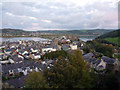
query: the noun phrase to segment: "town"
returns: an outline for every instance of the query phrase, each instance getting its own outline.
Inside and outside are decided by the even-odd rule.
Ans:
[[[22,41],[22,40],[12,42],[8,41],[3,41],[0,46],[1,53],[0,54],[0,64],[2,67],[2,77],[3,85],[7,84],[12,87],[19,88],[23,88],[24,86],[25,79],[28,75],[34,71],[37,72],[41,71],[41,72],[47,69],[51,69],[51,67],[54,67],[54,63],[58,61],[58,59],[47,56],[48,53],[63,51],[67,53],[71,53],[75,51],[76,50],[80,50],[82,54],[83,58],[85,62],[90,65],[91,70],[90,71],[94,70],[94,73],[98,74],[102,74],[106,73],[106,69],[110,71],[112,70],[117,71],[119,71],[120,69],[120,60],[117,58],[112,58],[104,55],[100,55],[102,54],[98,52],[86,52],[85,50],[86,46],[86,42],[81,41],[81,40],[76,37],[75,38],[67,36],[61,36],[63,37],[56,38],[53,40],[36,41],[32,40],[29,41],[25,40]],[[69,61],[68,58],[69,57],[65,57],[67,61]],[[117,54],[119,53],[115,53],[113,54]]]

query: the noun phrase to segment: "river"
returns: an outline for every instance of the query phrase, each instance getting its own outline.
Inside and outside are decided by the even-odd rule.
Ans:
[[[1,38],[0,36],[0,41],[8,41],[13,42],[14,41],[25,40],[30,41],[28,40],[40,41],[44,41],[49,40],[51,39],[47,39],[36,37],[20,37],[8,38]],[[93,38],[78,38],[81,40],[85,42],[91,40],[95,39]]]
[[[85,42],[93,40],[95,38],[78,38],[81,40]]]
[[[44,41],[48,40],[47,41],[51,39],[46,39],[37,37],[15,37],[13,38],[0,38],[1,41],[8,41],[13,42],[14,41],[25,40],[30,41],[28,40],[40,41]]]

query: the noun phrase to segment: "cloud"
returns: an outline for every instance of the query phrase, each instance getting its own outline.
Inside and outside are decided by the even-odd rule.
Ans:
[[[16,16],[14,14],[7,12],[5,13],[10,16]]]
[[[47,23],[51,23],[51,21],[49,20],[40,20],[43,22]]]
[[[116,28],[118,27],[117,20],[118,22],[117,0],[103,0],[99,1],[97,0],[93,0],[91,3],[91,0],[50,0],[52,1],[46,0],[42,0],[39,2],[6,2],[2,3],[2,19],[3,28],[9,27],[12,28],[21,28],[31,30],[37,30],[35,29],[42,30],[47,30],[56,29],[56,30],[60,29],[64,30],[65,29],[80,29],[103,28]]]
[[[28,18],[33,19],[31,20],[36,20],[37,18],[29,16]]]

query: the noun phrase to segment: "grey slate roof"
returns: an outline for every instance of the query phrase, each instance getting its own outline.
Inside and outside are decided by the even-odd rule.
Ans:
[[[85,54],[83,57],[84,59],[91,58],[95,55],[92,53],[87,53],[89,54]]]
[[[25,82],[25,78],[28,76],[23,76],[18,78],[12,79],[7,81],[8,84],[14,86],[15,88],[19,88],[23,86]]]
[[[3,74],[10,72],[8,71],[10,70],[14,70],[18,68],[25,68],[29,66],[34,66],[34,61],[26,61],[23,63],[18,63],[14,64],[2,65],[2,70]]]
[[[102,59],[104,59],[102,60],[108,64],[113,64],[115,61],[115,59],[110,58],[106,56],[102,56],[101,60]]]
[[[90,63],[98,65],[101,61],[101,60],[96,59],[98,58],[92,57],[95,55],[93,53],[89,53],[84,55],[83,54],[83,59],[89,63]]]

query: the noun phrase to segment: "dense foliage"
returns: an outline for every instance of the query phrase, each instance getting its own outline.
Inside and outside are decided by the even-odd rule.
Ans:
[[[94,36],[101,35],[108,32],[112,31],[112,28],[111,30],[105,29],[99,29],[85,30],[49,30],[43,31],[45,30],[41,31],[27,31],[16,29],[0,29],[0,31],[4,34],[8,34],[8,33],[12,35],[21,35],[25,34],[25,35],[33,33],[48,33],[60,35],[61,34],[69,34],[76,35],[74,34],[81,35],[93,35]]]
[[[116,45],[120,46],[120,37],[117,37],[113,38],[106,38],[104,39],[110,43],[112,43]]]
[[[95,39],[96,40],[101,43],[105,43],[110,44],[111,42],[111,44],[120,46],[120,42],[119,44],[120,40],[120,29],[118,30],[117,30],[104,34],[100,36]]]
[[[83,60],[82,55],[80,50],[79,50],[74,51],[74,52],[67,55],[67,58],[66,58],[59,56],[57,62],[55,62],[53,67],[50,68],[52,69],[47,69],[43,72],[34,72],[30,74],[26,80],[26,85],[25,83],[26,88],[72,88],[97,88],[101,89],[106,88],[113,88],[117,89],[118,87],[118,81],[116,77],[114,72],[105,74],[96,74],[90,69],[88,64]]]
[[[48,80],[50,87],[55,88],[88,88],[92,87],[92,78],[90,77],[89,68],[82,58],[82,54],[81,54],[80,50],[75,51],[73,54],[68,55],[69,59],[69,61],[64,59],[65,58],[60,57],[58,62],[54,65],[54,67],[49,70],[45,71],[45,76],[48,77]]]
[[[88,53],[89,52],[94,52],[95,51],[101,53],[106,56],[111,57],[113,56],[114,50],[114,46],[113,48],[112,44],[107,45],[105,44],[100,43],[94,40],[92,41],[87,42],[87,48],[82,49]]]
[[[120,29],[118,30],[116,30],[102,35],[96,38],[97,39],[101,39],[111,37],[120,37]]]
[[[34,72],[30,73],[26,79],[25,88],[48,88],[47,81],[46,83],[46,78],[44,76],[42,72]]]
[[[65,58],[67,56],[67,52],[63,50],[59,50],[61,51],[56,51],[48,53],[46,53],[43,57],[42,55],[42,59],[46,58],[51,59],[55,59],[59,57],[60,56]]]

